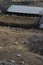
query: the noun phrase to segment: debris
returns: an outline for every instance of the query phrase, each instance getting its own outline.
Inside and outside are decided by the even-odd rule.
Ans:
[[[7,14],[6,16],[8,16]]]
[[[14,16],[14,14],[11,15]]]
[[[22,60],[21,65],[24,65],[25,62],[23,61]]]
[[[10,61],[13,63],[15,63],[15,61],[13,60]]]
[[[0,45],[0,50],[2,48]]]
[[[2,62],[1,60],[0,63]]]
[[[15,45],[19,44],[17,43],[19,42],[15,42]]]
[[[28,41],[24,41],[24,44],[28,43],[26,42]]]
[[[21,55],[19,54],[17,54],[17,57],[21,57]]]

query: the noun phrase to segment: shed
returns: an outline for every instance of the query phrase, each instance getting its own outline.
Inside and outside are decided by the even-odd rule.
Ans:
[[[39,15],[42,15],[43,17],[43,11],[42,9],[39,13]]]
[[[17,14],[28,14],[35,15],[39,15],[40,11],[42,11],[43,9],[43,7],[37,7],[29,6],[17,5],[11,5],[6,11],[7,13],[11,13],[12,15],[12,13]]]
[[[43,15],[41,19],[39,22],[39,28],[41,28],[42,30],[43,26]]]

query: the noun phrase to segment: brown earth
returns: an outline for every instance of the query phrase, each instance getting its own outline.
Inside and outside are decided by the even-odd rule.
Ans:
[[[14,23],[23,24],[36,24],[38,19],[38,17],[30,17],[26,16],[28,17],[23,16],[25,17],[21,16],[12,16],[8,15],[10,16],[4,15],[0,17],[0,21],[9,23],[13,23],[14,25]]]
[[[21,65],[22,62],[24,65],[43,65],[43,56],[40,55],[29,51],[29,47],[26,47],[28,46],[24,43],[27,42],[27,38],[29,38],[29,40],[31,36],[36,35],[38,36],[39,34],[39,36],[42,35],[43,35],[43,31],[42,30],[38,30],[34,29],[36,30],[32,29],[30,29],[26,30],[28,29],[16,28],[5,27],[3,26],[4,27],[0,26],[0,60],[2,60],[13,61],[11,60],[16,61],[14,62],[18,65]],[[12,23],[10,22],[17,23],[22,24],[20,23],[24,24],[28,24],[27,23],[29,24],[33,24],[34,23],[35,25],[36,21],[35,23],[36,19],[37,18],[30,18],[26,17],[28,18],[24,17],[18,17],[14,16],[16,17],[12,16],[8,16],[4,15],[0,17],[0,21],[5,22],[6,22],[10,23],[8,22]],[[24,22],[25,22],[25,23],[24,23]]]
[[[24,65],[43,65],[43,56],[41,56],[37,54],[30,52],[28,47],[23,43],[27,41],[26,39],[28,38],[29,35],[29,37],[33,35],[43,35],[43,31],[39,30],[29,30],[16,28],[4,27],[0,27],[0,60],[6,60],[11,61],[9,60],[14,60],[17,65],[18,63],[18,65],[23,62],[26,64]],[[18,56],[19,55],[21,56]]]
[[[30,3],[29,6],[34,6],[43,7],[43,2],[33,2],[35,3]]]
[[[11,1],[15,3],[13,4],[17,3],[16,4],[24,5],[33,6],[43,7],[43,1],[37,2],[39,1],[35,2],[27,2],[23,1],[25,2],[21,2],[18,0],[16,1],[14,0]]]

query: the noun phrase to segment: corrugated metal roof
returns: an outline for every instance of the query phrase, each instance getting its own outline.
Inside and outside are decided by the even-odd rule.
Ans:
[[[42,24],[43,24],[43,15],[39,23]]]
[[[43,24],[40,24],[39,28],[43,29]]]
[[[39,14],[43,16],[43,10],[41,11],[40,12]]]
[[[15,12],[20,13],[33,14],[39,14],[41,10],[42,12],[43,8],[43,7],[37,7],[29,6],[17,5],[11,5],[7,10],[7,12]]]
[[[38,27],[43,28],[43,15],[41,19],[39,22],[40,26]]]

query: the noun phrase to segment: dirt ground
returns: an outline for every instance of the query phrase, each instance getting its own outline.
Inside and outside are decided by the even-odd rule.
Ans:
[[[43,2],[37,2],[35,3],[31,3],[28,5],[33,6],[43,7]]]
[[[28,17],[23,16],[25,17],[21,16],[15,16],[11,15],[13,16],[9,15],[10,16],[6,15],[4,15],[0,17],[0,21],[6,22],[9,23],[9,22],[15,24],[13,23],[24,24],[36,24],[38,19],[38,17],[30,17],[26,16]]]
[[[0,60],[6,60],[11,61],[9,60],[14,60],[17,65],[21,65],[22,62],[24,62],[24,65],[43,65],[43,56],[41,56],[37,54],[30,52],[28,47],[26,46],[24,42],[26,41],[28,40],[26,40],[28,36],[31,37],[29,36],[36,35],[43,35],[43,31],[39,30],[33,30],[31,29],[29,30],[16,28],[5,27],[1,27],[0,25]]]
[[[11,1],[15,3],[14,4],[26,5],[30,6],[34,6],[43,7],[43,1],[41,2],[42,1],[38,2],[39,1],[35,2],[25,2],[25,1],[21,3],[22,2],[18,1],[13,0]]]
[[[30,50],[28,46],[27,48],[27,45],[24,43],[27,42],[27,37],[28,39],[28,40],[31,38],[29,37],[36,35],[40,37],[41,36],[43,36],[43,30],[32,29],[28,29],[16,28],[10,27],[0,26],[0,62],[4,60],[7,61],[11,61],[15,62],[15,65],[43,65],[43,55],[40,55],[36,53],[34,53],[30,51],[28,50]],[[18,17],[14,16],[16,17],[12,16],[7,16],[9,15],[6,16],[4,15],[0,17],[0,23],[1,21],[4,22],[9,22],[7,23],[11,22],[9,23],[13,22],[12,23],[25,24],[36,24],[37,22],[37,18],[31,18],[33,17],[30,18],[26,17],[28,18],[24,17]],[[38,3],[38,1],[36,5],[36,3],[31,3],[27,5],[34,6],[42,6],[43,8],[43,2]],[[24,22],[25,22],[26,23],[24,23]],[[4,65],[4,64],[3,63],[3,65]],[[29,42],[29,41],[28,41],[28,42]]]
[[[12,61],[16,63],[16,65],[43,65],[43,56],[39,55],[40,54],[34,53],[29,51],[29,47],[26,47],[28,46],[24,43],[27,42],[27,38],[31,39],[29,38],[34,35],[40,36],[41,35],[42,37],[43,33],[43,30],[32,29],[28,29],[18,28],[10,27],[0,26],[0,60],[3,60]],[[4,15],[0,17],[0,21],[4,22],[8,22],[9,23],[10,22],[11,24],[11,22],[20,24],[34,24],[32,23],[36,24],[37,21],[36,20],[38,19],[36,18],[30,18],[26,17],[28,18],[22,17],[18,17],[14,16],[16,17],[12,16],[6,16]],[[25,22],[26,23],[24,23],[24,22]],[[35,21],[36,21],[36,22],[35,22]]]

